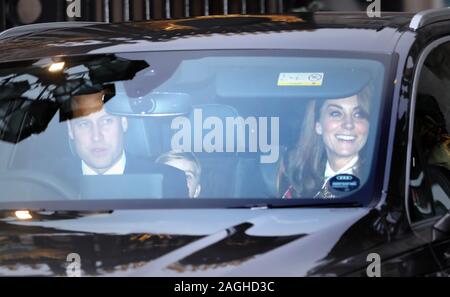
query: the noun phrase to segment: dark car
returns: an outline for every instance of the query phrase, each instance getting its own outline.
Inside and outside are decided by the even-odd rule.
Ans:
[[[97,23],[55,23],[18,27],[0,33],[0,275],[103,276],[445,276],[450,270],[450,8],[417,13],[382,13],[382,17],[370,18],[364,13],[305,12],[293,15],[229,15],[115,24]]]

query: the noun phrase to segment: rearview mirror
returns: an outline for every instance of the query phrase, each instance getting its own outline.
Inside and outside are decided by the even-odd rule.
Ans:
[[[176,116],[190,113],[192,109],[191,96],[185,93],[165,92],[152,92],[139,97],[129,97],[123,93],[117,93],[116,96],[110,99],[105,106],[107,111],[112,114],[122,116],[147,117]]]

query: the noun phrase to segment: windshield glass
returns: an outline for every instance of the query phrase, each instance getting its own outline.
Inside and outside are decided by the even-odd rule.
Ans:
[[[224,51],[192,51],[133,53],[52,58],[5,64],[1,67],[0,118],[0,202],[122,199],[147,199],[178,198],[185,199],[250,198],[286,200],[295,199],[337,199],[341,201],[350,196],[366,201],[369,193],[359,194],[370,181],[377,142],[376,138],[389,56],[365,56],[340,53],[335,55],[295,51],[230,50]]]

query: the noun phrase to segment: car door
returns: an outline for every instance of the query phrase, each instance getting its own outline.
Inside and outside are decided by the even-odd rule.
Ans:
[[[423,51],[417,65],[413,88],[411,116],[413,124],[409,130],[410,139],[409,143],[409,162],[410,166],[408,182],[409,190],[406,196],[407,214],[411,228],[417,237],[426,242],[430,243],[431,251],[439,266],[434,275],[442,275],[449,271],[450,265],[450,218],[448,214],[450,209],[450,37],[444,37],[431,42]]]

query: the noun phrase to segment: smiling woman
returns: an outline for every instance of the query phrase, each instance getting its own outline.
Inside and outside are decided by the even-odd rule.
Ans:
[[[367,143],[369,131],[369,100],[372,95],[370,85],[366,85],[358,94],[343,98],[324,100],[313,100],[309,104],[298,142],[289,157],[285,173],[290,185],[282,194],[283,198],[305,197],[324,198],[336,198],[336,192],[332,193],[334,186],[329,184],[331,179],[337,176],[341,187],[342,180],[348,180],[350,185],[355,185],[355,180],[359,181],[361,165],[365,163],[364,156],[361,152]]]

